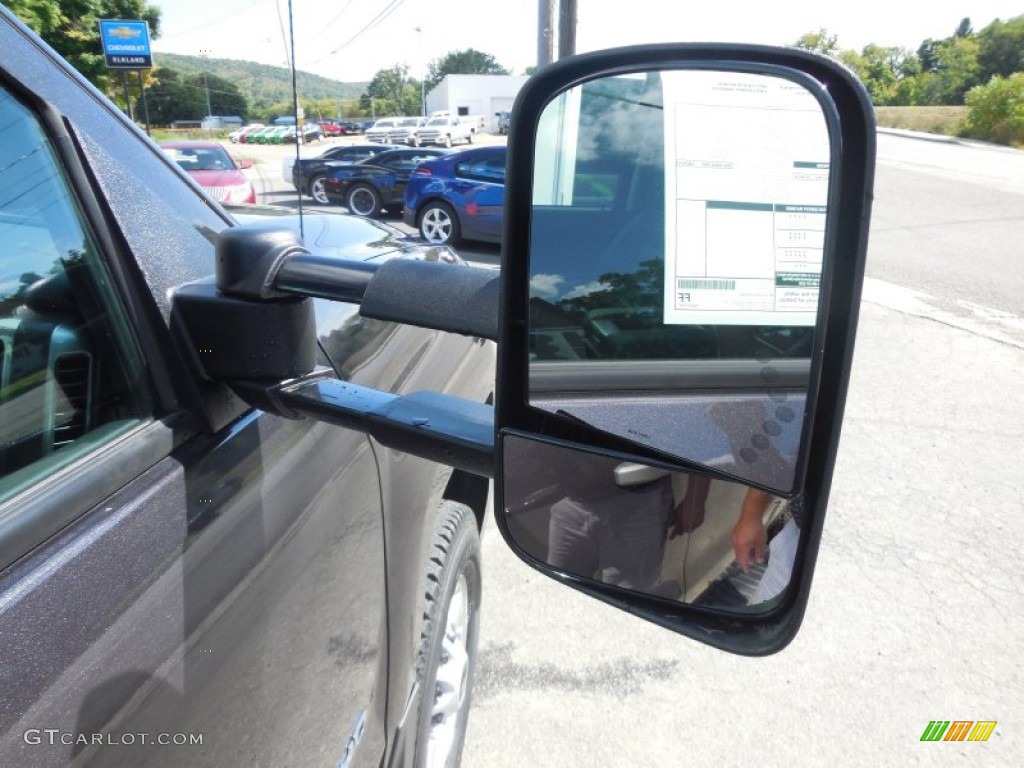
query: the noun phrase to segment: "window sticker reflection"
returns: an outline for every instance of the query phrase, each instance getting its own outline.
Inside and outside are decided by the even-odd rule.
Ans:
[[[819,105],[807,88],[776,77],[730,72],[701,71],[664,73],[666,206],[665,323],[706,323],[724,325],[814,325],[816,316],[827,210],[830,147],[827,128]]]

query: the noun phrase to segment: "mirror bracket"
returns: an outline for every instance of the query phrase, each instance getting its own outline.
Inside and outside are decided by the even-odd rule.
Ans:
[[[314,254],[303,247],[299,234],[290,229],[262,224],[248,224],[226,230],[219,235],[216,250],[216,285],[223,295],[249,301],[266,302],[297,297],[315,297],[361,305],[360,313],[366,317],[493,340],[497,340],[500,273],[494,270],[474,267],[459,261],[396,258],[381,263],[351,260]]]
[[[494,408],[489,405],[430,391],[396,395],[338,379],[325,368],[302,377],[278,383],[250,381],[230,381],[231,388],[251,405],[287,418],[310,418],[366,433],[384,446],[488,478],[494,477]]]

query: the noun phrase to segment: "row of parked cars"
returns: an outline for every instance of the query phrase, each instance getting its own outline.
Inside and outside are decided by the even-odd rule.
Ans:
[[[479,118],[453,115],[449,112],[435,112],[429,117],[404,117],[382,118],[365,131],[365,138],[372,142],[396,144],[404,144],[416,147],[433,144],[437,144],[449,148],[458,143],[472,144],[476,133],[480,127]]]
[[[301,194],[309,195],[316,203],[345,205],[353,215],[376,218],[384,211],[401,215],[406,224],[416,227],[424,239],[434,244],[454,244],[464,239],[491,242],[500,242],[503,212],[506,148],[502,145],[478,147],[456,152],[434,147],[403,147],[398,144],[367,144],[331,147],[317,157],[303,158],[292,165],[286,161],[285,176]]]
[[[375,219],[385,212],[401,216],[406,224],[416,228],[424,240],[437,245],[453,245],[462,240],[500,242],[503,215],[506,148],[502,145],[478,147],[456,152],[434,147],[412,148],[378,143],[332,147],[315,158],[302,158],[295,164],[285,166],[286,176],[300,193],[311,196],[316,203],[344,205],[354,215]],[[252,166],[250,161],[235,161],[219,143],[198,141],[162,142],[161,147],[214,199],[222,203],[256,203],[256,191],[242,170]]]
[[[302,143],[309,143],[313,141],[320,141],[325,135],[320,125],[311,121],[300,126],[290,125],[271,125],[267,126],[257,123],[246,126],[229,134],[229,140],[233,143],[272,144],[295,143],[300,135]]]

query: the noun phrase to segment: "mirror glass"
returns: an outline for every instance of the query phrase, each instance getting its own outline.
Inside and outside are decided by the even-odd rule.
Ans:
[[[651,467],[515,436],[504,437],[504,483],[503,508],[508,534],[524,552],[540,563],[585,579],[685,603],[730,610],[759,611],[771,606],[789,584],[799,542],[802,506],[798,501],[788,501],[743,484]]]
[[[832,146],[823,107],[805,85],[779,77],[737,72],[678,69],[595,79],[566,91],[546,106],[537,127],[529,263],[530,405],[561,414],[665,452],[786,493],[791,492],[804,421],[825,244]]]

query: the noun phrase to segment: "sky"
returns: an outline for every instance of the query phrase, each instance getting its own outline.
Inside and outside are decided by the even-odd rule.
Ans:
[[[923,39],[948,37],[966,15],[978,31],[996,18],[1007,19],[1024,13],[1023,0],[932,0],[928,3],[893,0],[866,0],[838,3],[827,0],[726,0],[697,4],[682,0],[578,0],[577,52],[648,42],[739,42],[788,45],[805,33],[824,28],[837,36],[840,47],[859,49],[868,43],[916,49]],[[408,66],[410,76],[420,77],[430,62],[458,49],[473,48],[492,55],[516,75],[536,63],[538,0],[293,0],[297,68],[343,81],[368,81],[378,71],[400,63]],[[155,51],[248,60],[273,65],[285,65],[288,0],[147,0],[162,9],[161,38],[152,44]]]

